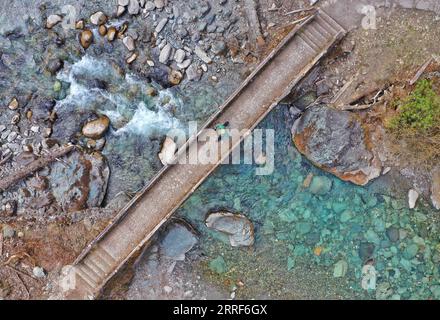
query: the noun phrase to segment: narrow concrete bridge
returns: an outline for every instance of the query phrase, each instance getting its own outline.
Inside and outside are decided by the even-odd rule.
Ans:
[[[239,146],[243,137],[232,137],[232,144],[221,148],[216,164],[178,165],[166,165],[157,175],[115,218],[112,222],[93,242],[89,244],[75,262],[73,269],[75,276],[74,288],[65,294],[66,299],[88,299],[97,297],[104,286],[120,269],[132,255],[144,246],[155,233],[179,207],[228,156],[235,147]],[[315,14],[295,27],[275,50],[269,55],[238,89],[207,122],[203,128],[214,128],[216,124],[229,121],[231,129],[254,129],[265,117],[298,83],[346,33],[345,29],[322,10],[318,10]],[[186,150],[191,147],[206,148],[206,142],[197,141],[200,134],[190,138],[177,154],[177,158],[188,157]],[[184,158],[177,163],[190,163]]]

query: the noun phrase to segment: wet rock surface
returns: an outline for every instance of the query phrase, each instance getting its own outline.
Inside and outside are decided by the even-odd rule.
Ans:
[[[228,235],[231,246],[236,247],[243,247],[252,246],[255,240],[254,237],[254,227],[251,221],[244,216],[240,214],[236,214],[228,212],[218,212],[209,214],[205,222],[207,227],[209,228]]]
[[[309,108],[294,125],[292,130],[293,140],[298,150],[319,167],[329,172],[334,174],[343,180],[352,182],[359,185],[364,185],[381,175],[381,165],[374,152],[369,144],[369,137],[362,124],[353,113],[336,110],[322,105]]]

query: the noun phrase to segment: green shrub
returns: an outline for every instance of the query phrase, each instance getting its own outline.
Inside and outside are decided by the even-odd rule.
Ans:
[[[391,119],[389,126],[391,129],[398,130],[413,129],[420,132],[426,133],[439,127],[440,113],[440,97],[434,90],[432,82],[428,80],[422,80],[417,83],[416,87],[408,97],[402,101],[398,101],[397,104],[399,111],[398,115]]]

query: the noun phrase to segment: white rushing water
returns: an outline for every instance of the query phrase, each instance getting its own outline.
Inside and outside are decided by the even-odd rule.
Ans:
[[[99,60],[87,55],[72,65],[67,65],[57,76],[58,80],[70,83],[70,89],[67,97],[57,103],[56,109],[69,108],[74,112],[78,110],[91,110],[108,116],[115,128],[114,134],[131,133],[144,136],[162,135],[171,129],[182,127],[179,121],[170,110],[181,110],[183,101],[173,95],[169,89],[161,89],[158,85],[153,85],[137,79],[133,76],[128,74],[124,76],[120,75],[108,62]],[[155,87],[159,94],[155,97],[146,96],[142,94],[132,97],[128,93],[131,87],[137,87],[141,93],[151,86]],[[106,82],[110,89],[91,88],[87,85],[88,81],[98,80]]]

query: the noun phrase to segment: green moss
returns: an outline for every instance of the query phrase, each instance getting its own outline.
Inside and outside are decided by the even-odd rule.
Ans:
[[[427,132],[437,127],[440,119],[440,97],[434,90],[432,82],[428,80],[422,80],[417,83],[416,87],[408,97],[402,101],[397,101],[396,104],[399,110],[399,114],[392,119],[389,124],[389,128],[395,130],[415,129],[416,131]]]

